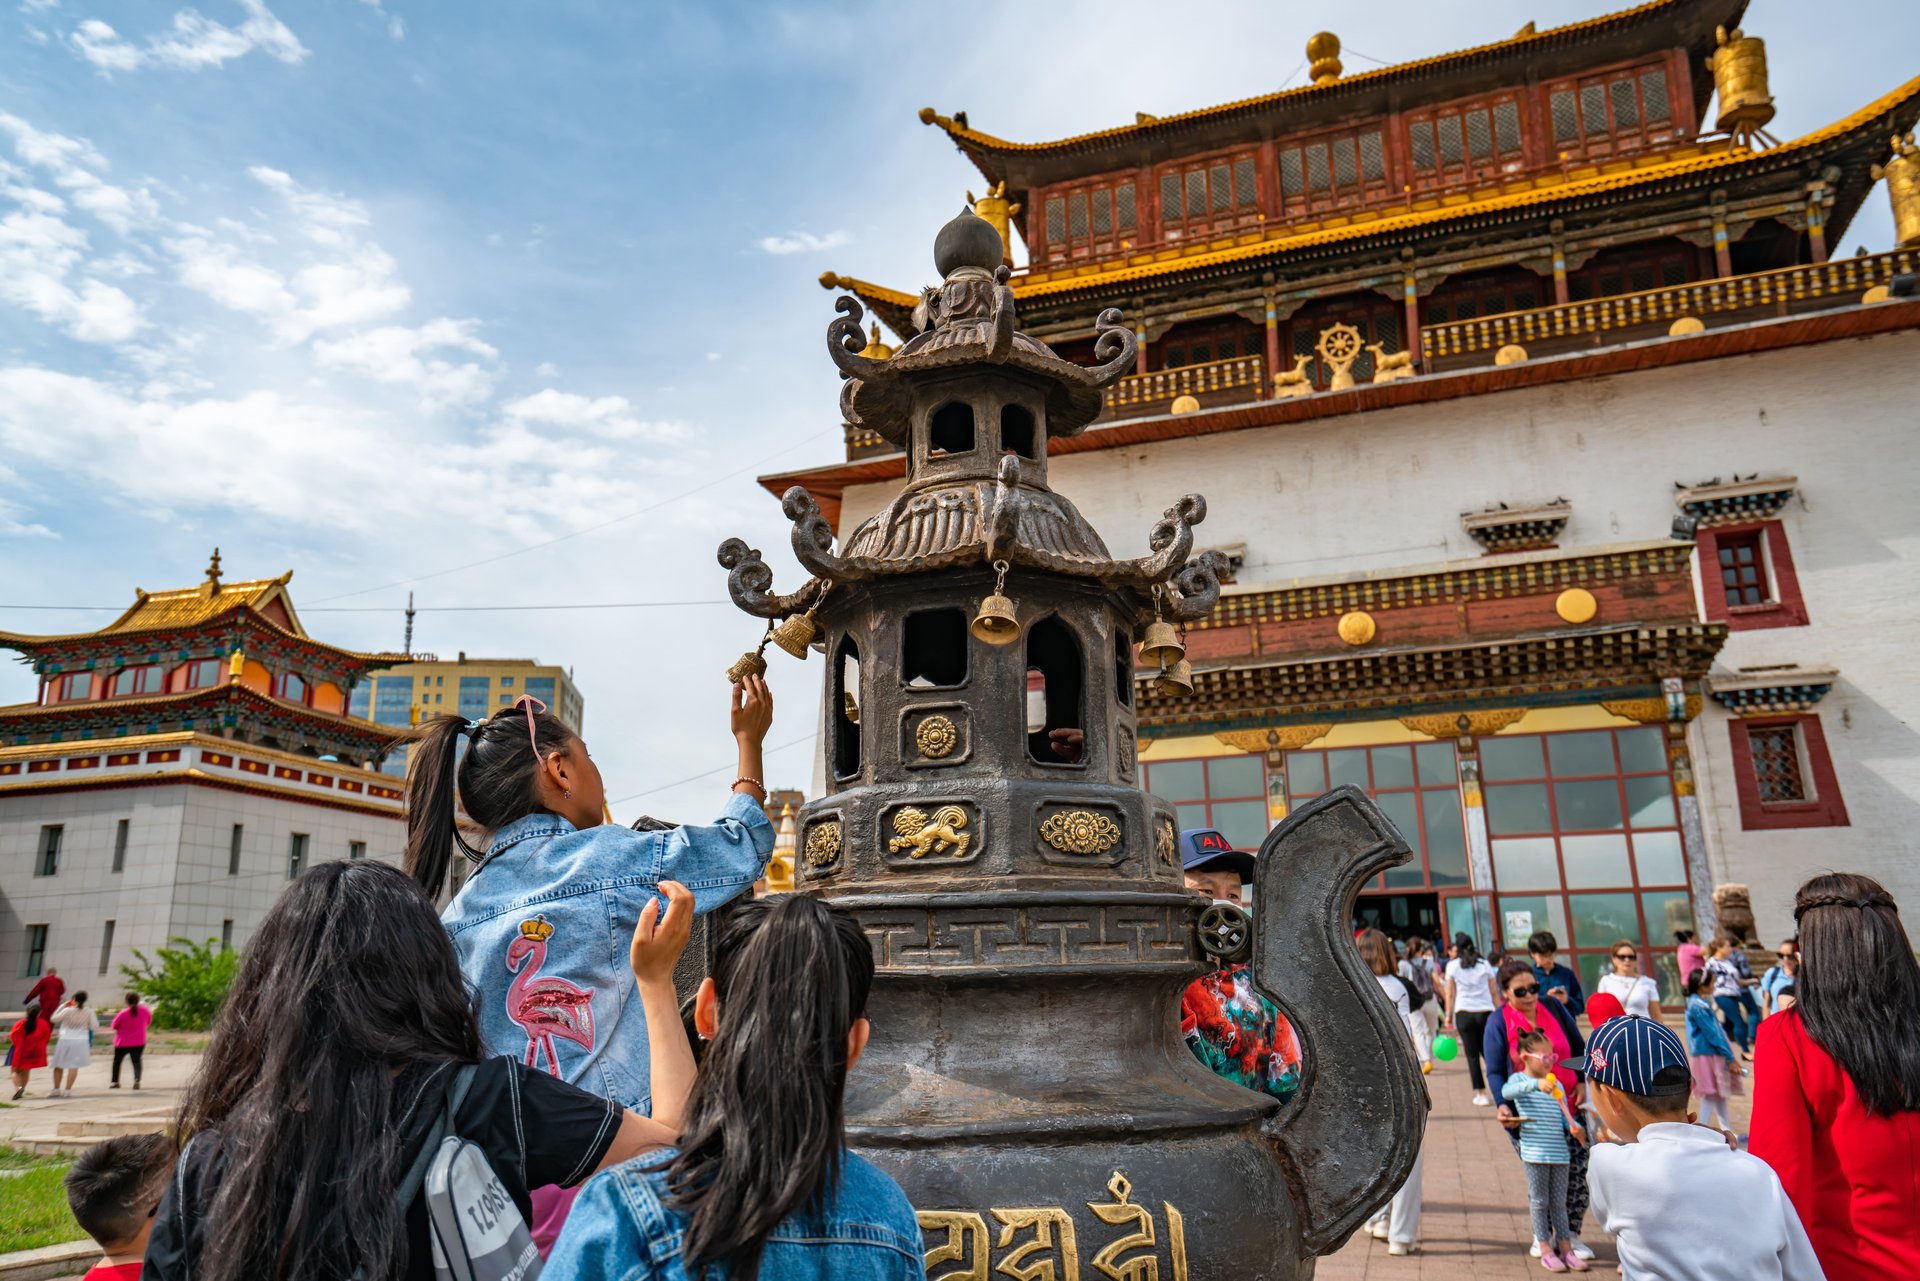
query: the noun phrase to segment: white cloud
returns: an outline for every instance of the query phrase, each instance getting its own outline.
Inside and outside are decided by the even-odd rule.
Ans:
[[[69,39],[76,52],[103,72],[130,71],[152,66],[197,72],[242,57],[256,49],[284,63],[299,64],[310,53],[289,28],[268,10],[263,0],[237,0],[247,16],[238,26],[231,27],[207,18],[190,8],[175,12],[171,32],[155,35],[138,45],[122,37],[110,24],[98,19],[83,19]]]
[[[756,242],[758,248],[771,255],[787,255],[806,252],[816,252],[839,247],[848,244],[852,238],[846,230],[835,230],[822,235],[801,231],[791,231],[784,236],[767,236]]]
[[[550,361],[542,361],[535,367],[534,372],[539,377],[549,378],[557,376],[559,372],[558,367]]]
[[[61,0],[22,0],[18,10],[23,13],[33,13],[49,11],[58,8]]]
[[[496,376],[491,367],[500,353],[475,335],[476,322],[441,318],[418,327],[388,326],[334,340],[316,340],[312,348],[321,365],[363,375],[381,383],[411,388],[425,405],[438,408],[474,405],[490,397]],[[449,352],[480,357],[480,361],[445,358]]]
[[[24,210],[0,217],[0,298],[32,313],[82,341],[111,344],[131,339],[145,324],[135,301],[117,287],[92,278],[72,279],[75,269],[84,261],[88,240],[82,231],[49,214]]]
[[[640,418],[627,398],[615,395],[593,398],[548,387],[534,394],[505,404],[503,408],[509,422],[583,429],[610,440],[646,439],[660,441],[684,438],[689,433],[684,424],[670,421],[653,421]]]
[[[105,158],[88,141],[38,129],[19,117],[0,111],[0,132],[11,139],[15,153],[24,163],[47,174],[56,186],[66,190],[71,203],[123,235],[153,224],[158,218],[158,204],[145,188],[131,191],[108,183],[99,175],[109,167]],[[52,193],[37,192],[22,201],[46,208]]]
[[[387,28],[389,36],[396,41],[404,39],[405,35],[405,25],[403,20],[396,15],[390,14],[384,9],[382,0],[360,0],[364,5],[387,18]]]

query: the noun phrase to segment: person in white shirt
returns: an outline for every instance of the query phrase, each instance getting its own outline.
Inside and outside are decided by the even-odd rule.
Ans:
[[[1621,939],[1613,946],[1611,954],[1612,971],[1601,977],[1596,986],[1596,991],[1610,994],[1619,1000],[1626,1013],[1656,1020],[1662,1019],[1658,983],[1640,972],[1638,947],[1631,940]],[[1683,984],[1687,976],[1681,975]]]
[[[1488,1093],[1482,1063],[1482,1046],[1485,1027],[1498,1002],[1494,981],[1496,970],[1480,956],[1471,937],[1463,932],[1455,935],[1453,948],[1456,956],[1447,963],[1444,974],[1446,995],[1446,1026],[1457,1031],[1457,1038],[1467,1058],[1475,1106],[1491,1106],[1493,1101]]]
[[[1797,1212],[1773,1170],[1760,1159],[1733,1149],[1726,1134],[1693,1123],[1689,1110],[1690,1071],[1685,1046],[1671,1030],[1649,1018],[1628,1015],[1607,1020],[1589,1039],[1584,1066],[1593,1108],[1606,1127],[1606,1141],[1593,1147],[1588,1174],[1592,1211],[1615,1240],[1623,1278],[1632,1281],[1822,1281],[1825,1274]]]
[[[1403,1256],[1417,1252],[1422,1193],[1422,1159],[1417,1150],[1415,1160],[1409,1174],[1388,1205],[1381,1208],[1365,1226],[1371,1237],[1388,1241],[1388,1255]],[[1420,1022],[1411,1009],[1412,983],[1398,973],[1392,944],[1384,933],[1376,929],[1366,929],[1355,942],[1363,960],[1373,972],[1380,987],[1416,1046],[1418,1042],[1415,1024]]]

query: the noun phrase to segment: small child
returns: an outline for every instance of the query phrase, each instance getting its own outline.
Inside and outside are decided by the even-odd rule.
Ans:
[[[1585,1136],[1568,1107],[1565,1090],[1555,1076],[1551,1042],[1545,1034],[1536,1030],[1521,1034],[1517,1043],[1524,1071],[1509,1076],[1501,1093],[1522,1116],[1519,1144],[1528,1179],[1529,1204],[1534,1237],[1541,1247],[1541,1264],[1548,1272],[1588,1271],[1588,1264],[1574,1253],[1567,1207],[1571,1153],[1569,1142],[1584,1142]]]
[[[1692,1051],[1689,1060],[1694,1091],[1701,1100],[1701,1123],[1727,1129],[1733,1128],[1729,1100],[1741,1092],[1742,1069],[1716,1016],[1713,999],[1716,977],[1704,968],[1695,970],[1688,978],[1689,995],[1685,1014],[1687,1039]]]
[[[1824,1273],[1799,1217],[1772,1169],[1757,1157],[1734,1150],[1721,1133],[1689,1122],[1688,1093],[1691,1075],[1685,1045],[1663,1024],[1641,1016],[1611,1019],[1590,1038],[1584,1063],[1593,1103],[1612,1140],[1595,1146],[1588,1171],[1591,1205],[1604,1230],[1615,1238],[1623,1278],[1636,1281],[1681,1277],[1738,1277],[1745,1281],[1823,1281]]]
[[[137,1281],[156,1212],[174,1168],[175,1147],[163,1133],[112,1137],[86,1150],[67,1172],[64,1183],[70,1207],[76,1221],[101,1247],[104,1257],[85,1274],[87,1281]]]

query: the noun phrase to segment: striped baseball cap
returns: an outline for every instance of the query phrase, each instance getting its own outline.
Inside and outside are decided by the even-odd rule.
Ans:
[[[1588,1079],[1629,1093],[1647,1096],[1662,1096],[1688,1093],[1692,1085],[1686,1049],[1679,1037],[1662,1023],[1637,1014],[1609,1018],[1589,1037],[1584,1058],[1567,1059],[1561,1065],[1587,1074]]]

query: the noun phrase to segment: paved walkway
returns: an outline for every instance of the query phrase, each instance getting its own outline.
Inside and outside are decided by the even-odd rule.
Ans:
[[[50,1068],[33,1071],[26,1096],[10,1108],[0,1110],[0,1143],[22,1137],[54,1136],[61,1122],[99,1120],[175,1107],[187,1081],[200,1062],[200,1055],[191,1053],[157,1054],[150,1052],[144,1062],[142,1089],[131,1090],[131,1064],[122,1065],[122,1089],[109,1089],[112,1050],[94,1051],[89,1066],[81,1070],[71,1099],[49,1099],[53,1079]],[[10,1099],[12,1090],[7,1088],[0,1100]]]
[[[1464,1057],[1438,1065],[1427,1081],[1433,1101],[1425,1143],[1420,1250],[1412,1256],[1389,1257],[1386,1243],[1358,1233],[1342,1249],[1320,1261],[1315,1281],[1523,1281],[1548,1275],[1526,1252],[1532,1240],[1523,1167],[1489,1108],[1474,1107]],[[1599,1255],[1591,1266],[1595,1275],[1618,1275],[1613,1247],[1590,1216],[1582,1237]],[[1735,1124],[1744,1133],[1749,1112],[1746,1098],[1735,1100]]]

